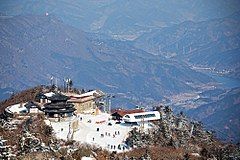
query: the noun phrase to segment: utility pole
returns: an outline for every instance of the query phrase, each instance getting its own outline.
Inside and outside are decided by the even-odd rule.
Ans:
[[[63,91],[65,92],[66,91],[65,88],[66,87],[65,84],[66,86],[65,79],[66,78],[63,78],[64,86]]]
[[[108,109],[110,115],[111,113],[111,98],[110,96],[108,104]]]
[[[57,86],[58,81],[56,77],[55,78],[56,92],[58,89],[58,84]]]
[[[53,86],[53,81],[54,77],[52,76],[51,75],[50,82],[51,86]]]
[[[106,113],[106,107],[107,106],[103,105],[104,113]],[[104,101],[103,100],[103,102],[104,102]]]
[[[145,124],[144,117],[142,117],[140,127],[140,132],[142,132],[143,134],[144,130],[144,126]]]
[[[67,94],[69,91],[70,83],[71,79],[69,78],[68,78],[64,79],[65,84],[64,82],[64,84],[67,86],[65,86],[67,89]],[[72,82],[71,81],[71,83],[72,83]]]
[[[114,98],[115,98],[115,96],[111,94],[107,94],[106,99],[106,103],[105,107],[109,108],[107,109],[109,114],[111,114],[111,99]]]

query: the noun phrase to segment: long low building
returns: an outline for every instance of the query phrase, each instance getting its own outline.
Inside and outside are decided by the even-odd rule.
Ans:
[[[126,110],[124,109],[116,109],[114,110],[113,110],[111,115],[114,120],[122,120],[122,119],[126,114],[141,113],[145,111],[141,109]]]
[[[148,121],[159,120],[161,117],[159,112],[157,111],[148,111],[150,112],[134,113],[130,114],[126,114],[123,118],[123,121],[129,123],[139,122]]]

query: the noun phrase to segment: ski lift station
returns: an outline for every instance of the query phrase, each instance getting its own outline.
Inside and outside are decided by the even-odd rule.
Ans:
[[[133,123],[138,122],[151,121],[158,120],[162,117],[160,117],[160,113],[157,111],[148,111],[150,112],[145,112],[137,113],[127,114],[123,117],[123,121],[126,123]]]

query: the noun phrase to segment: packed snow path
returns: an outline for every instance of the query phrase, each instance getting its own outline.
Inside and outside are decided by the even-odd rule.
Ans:
[[[128,135],[128,132],[132,129],[131,125],[123,123],[119,124],[116,124],[117,121],[111,120],[109,120],[110,116],[109,114],[92,115],[88,114],[87,115],[81,114],[76,117],[75,117],[63,122],[51,122],[51,124],[53,128],[57,138],[66,140],[70,138],[71,136],[74,140],[79,141],[83,143],[86,143],[112,151],[116,151],[120,152],[125,150],[126,148],[124,144],[124,142]],[[68,128],[71,126],[71,122],[75,121],[77,120],[79,124],[78,126],[78,130],[74,132],[73,131],[73,130]],[[71,132],[69,135],[69,131]]]

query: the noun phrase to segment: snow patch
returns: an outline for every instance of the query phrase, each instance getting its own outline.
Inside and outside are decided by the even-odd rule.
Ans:
[[[82,143],[86,143],[112,151],[122,152],[124,147],[124,149],[126,149],[124,141],[125,141],[128,136],[129,131],[134,127],[136,127],[137,126],[132,126],[129,124],[122,123],[118,124],[117,125],[115,120],[110,120],[110,114],[103,113],[99,115],[84,114],[80,114],[67,121],[59,122],[51,122],[51,126],[53,127],[55,134],[57,138],[65,140],[69,140],[69,139],[78,141]],[[78,126],[74,129],[72,124],[76,122],[77,121]]]

